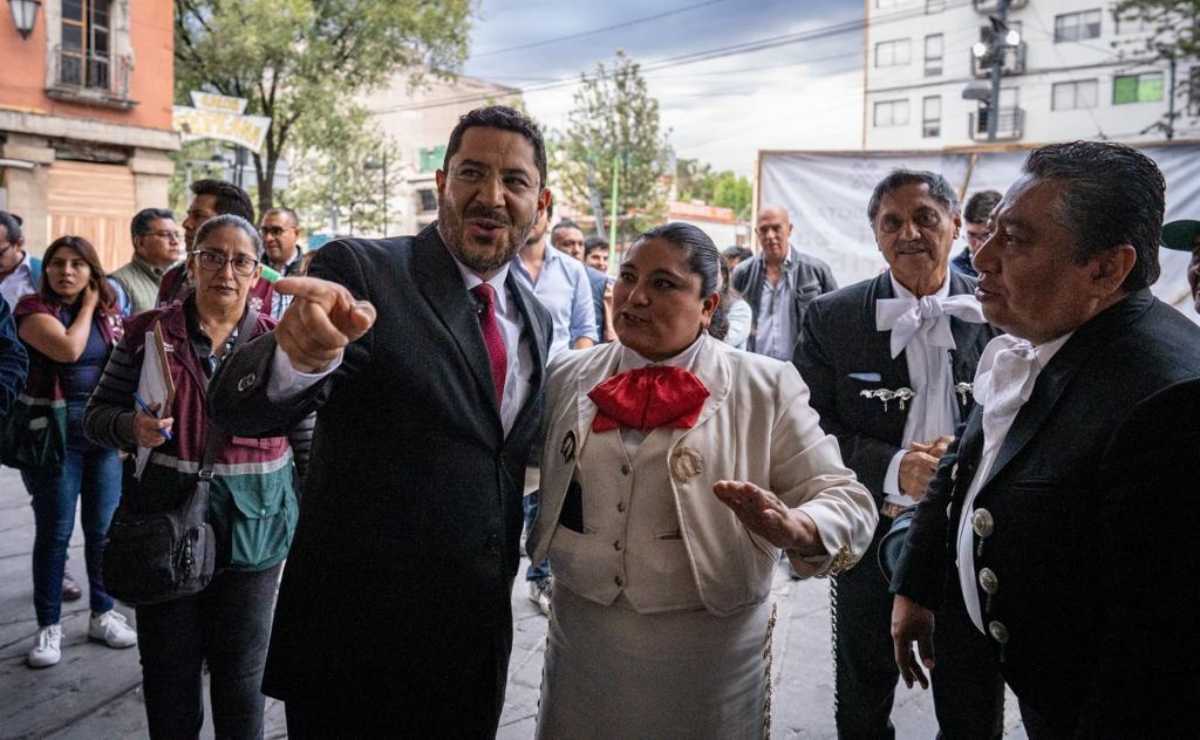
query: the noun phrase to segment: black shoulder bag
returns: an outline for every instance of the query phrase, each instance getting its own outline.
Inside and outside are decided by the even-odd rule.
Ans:
[[[141,496],[137,485],[127,485],[110,526],[102,560],[102,573],[105,590],[116,599],[135,606],[161,603],[196,594],[206,588],[214,576],[217,544],[213,527],[208,521],[209,489],[213,476],[212,467],[217,454],[225,445],[227,437],[210,420],[205,431],[205,443],[195,488],[179,507],[152,513],[140,513],[143,502],[131,500]],[[244,317],[230,355],[249,337],[257,319],[257,312],[250,310]],[[133,478],[127,468],[127,484]]]

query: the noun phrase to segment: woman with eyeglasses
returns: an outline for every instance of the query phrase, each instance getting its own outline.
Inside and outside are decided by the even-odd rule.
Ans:
[[[32,404],[55,410],[47,419],[57,439],[52,444],[63,451],[61,461],[31,462],[21,475],[31,498],[36,522],[33,555],[34,604],[38,625],[35,643],[26,660],[32,668],[46,668],[61,660],[63,579],[68,547],[74,528],[77,506],[81,512],[91,612],[87,637],[117,649],[135,645],[136,635],[103,587],[100,568],[105,538],[121,493],[120,463],[114,451],[90,443],[84,436],[82,421],[88,398],[96,386],[114,344],[121,338],[122,327],[114,291],[105,276],[94,247],[80,236],[62,236],[47,248],[38,292],[24,296],[13,310],[19,336],[29,350],[29,372],[23,394]]]
[[[212,708],[216,737],[262,737],[264,700],[260,690],[276,583],[293,536],[298,513],[297,485],[307,460],[313,421],[311,416],[294,429],[266,438],[225,437],[214,460],[208,515],[217,540],[217,574],[200,594],[136,609],[147,716],[151,738],[197,737],[203,723],[202,665],[207,662],[211,675]],[[239,331],[250,331],[246,340],[271,330],[275,320],[248,305],[247,297],[261,270],[262,243],[256,229],[239,216],[222,214],[204,223],[197,233],[195,250],[188,256],[187,271],[196,288],[182,301],[138,315],[127,323],[125,339],[116,348],[88,408],[84,424],[90,437],[108,446],[129,451],[146,447],[152,451],[139,480],[133,481],[132,464],[127,465],[124,506],[137,513],[177,508],[193,491],[209,433],[224,434],[208,427],[206,386],[236,342]],[[165,354],[176,391],[171,409],[151,415],[136,409],[134,397],[146,352],[156,352],[152,334],[158,324],[169,348]]]

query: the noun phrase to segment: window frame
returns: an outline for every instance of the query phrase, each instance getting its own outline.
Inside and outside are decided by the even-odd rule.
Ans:
[[[908,125],[911,119],[910,101],[906,98],[891,99],[874,101],[872,112],[872,128],[896,128]],[[890,111],[889,122],[880,124],[880,113],[881,109]],[[902,109],[904,113],[903,121],[897,121],[896,111]]]
[[[1165,74],[1160,70],[1113,76],[1112,95],[1112,102],[1113,106],[1162,102],[1167,94],[1165,87]],[[1134,99],[1128,100],[1118,100],[1118,87],[1120,81],[1133,79],[1135,83],[1134,92]],[[1159,95],[1155,98],[1143,98],[1142,88],[1151,78],[1157,78]]]
[[[1099,38],[1103,32],[1103,15],[1101,7],[1059,14],[1054,17],[1054,43],[1062,43],[1079,42]],[[1083,35],[1084,29],[1090,29],[1094,27],[1095,31],[1093,35]],[[1067,29],[1073,29],[1073,35],[1068,35]],[[1072,25],[1068,27],[1068,21],[1073,21]],[[1094,17],[1094,22],[1089,20]]]
[[[923,97],[922,104],[922,138],[940,138],[941,134],[941,124],[943,115],[942,106],[942,95],[931,95]],[[930,103],[936,101],[937,113],[936,118],[930,118],[929,113]],[[936,128],[931,127],[931,124],[935,124]]]
[[[876,42],[874,50],[874,68],[900,67],[910,65],[912,60],[911,47],[911,38],[899,38]],[[881,52],[884,48],[890,52],[890,62],[881,64]],[[898,57],[896,51],[901,48],[905,49],[904,62],[897,61]]]
[[[944,72],[945,50],[945,33],[927,34],[924,38],[924,77],[930,77],[941,76]],[[939,48],[937,56],[931,56],[929,46],[931,40],[938,39]],[[936,62],[936,72],[931,67],[931,62]]]
[[[1099,78],[1085,78],[1084,79],[1066,80],[1053,83],[1051,93],[1051,111],[1057,111],[1090,110],[1099,107]],[[1058,102],[1058,90],[1067,89],[1068,85],[1072,91],[1072,105],[1068,107],[1059,107]],[[1080,90],[1090,84],[1093,94],[1092,106],[1084,106],[1079,104]]]
[[[80,88],[106,90],[110,88],[113,53],[112,0],[74,0],[80,12],[79,19],[68,17],[66,10],[67,3],[63,1],[59,22],[60,30],[58,83]],[[69,48],[66,40],[68,28],[77,31],[79,38],[79,47]],[[66,70],[67,60],[74,60],[75,74],[69,74]],[[102,45],[97,38],[102,36],[104,40]],[[103,51],[96,51],[100,46],[104,47]]]

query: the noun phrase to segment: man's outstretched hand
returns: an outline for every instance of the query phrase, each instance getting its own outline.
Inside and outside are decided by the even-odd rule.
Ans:
[[[288,277],[273,283],[273,291],[294,297],[274,331],[277,343],[298,371],[308,373],[320,372],[334,362],[347,345],[364,335],[376,321],[376,309],[368,301],[357,301],[346,287],[336,283],[311,277]]]

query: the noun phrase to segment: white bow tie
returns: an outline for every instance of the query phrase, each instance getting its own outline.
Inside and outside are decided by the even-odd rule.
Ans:
[[[984,407],[985,425],[991,417],[1004,416],[1023,406],[1030,396],[1040,369],[1034,347],[1028,341],[1005,335],[992,339],[997,348],[989,368],[981,367],[974,384],[974,394],[977,402]],[[981,358],[981,366],[985,364]]]
[[[978,299],[968,293],[943,297],[926,296],[919,299],[911,298],[877,299],[876,304],[876,326],[879,331],[891,330],[890,349],[893,358],[898,357],[918,333],[926,333],[929,347],[956,348],[949,320],[951,316],[973,323],[985,322]]]

